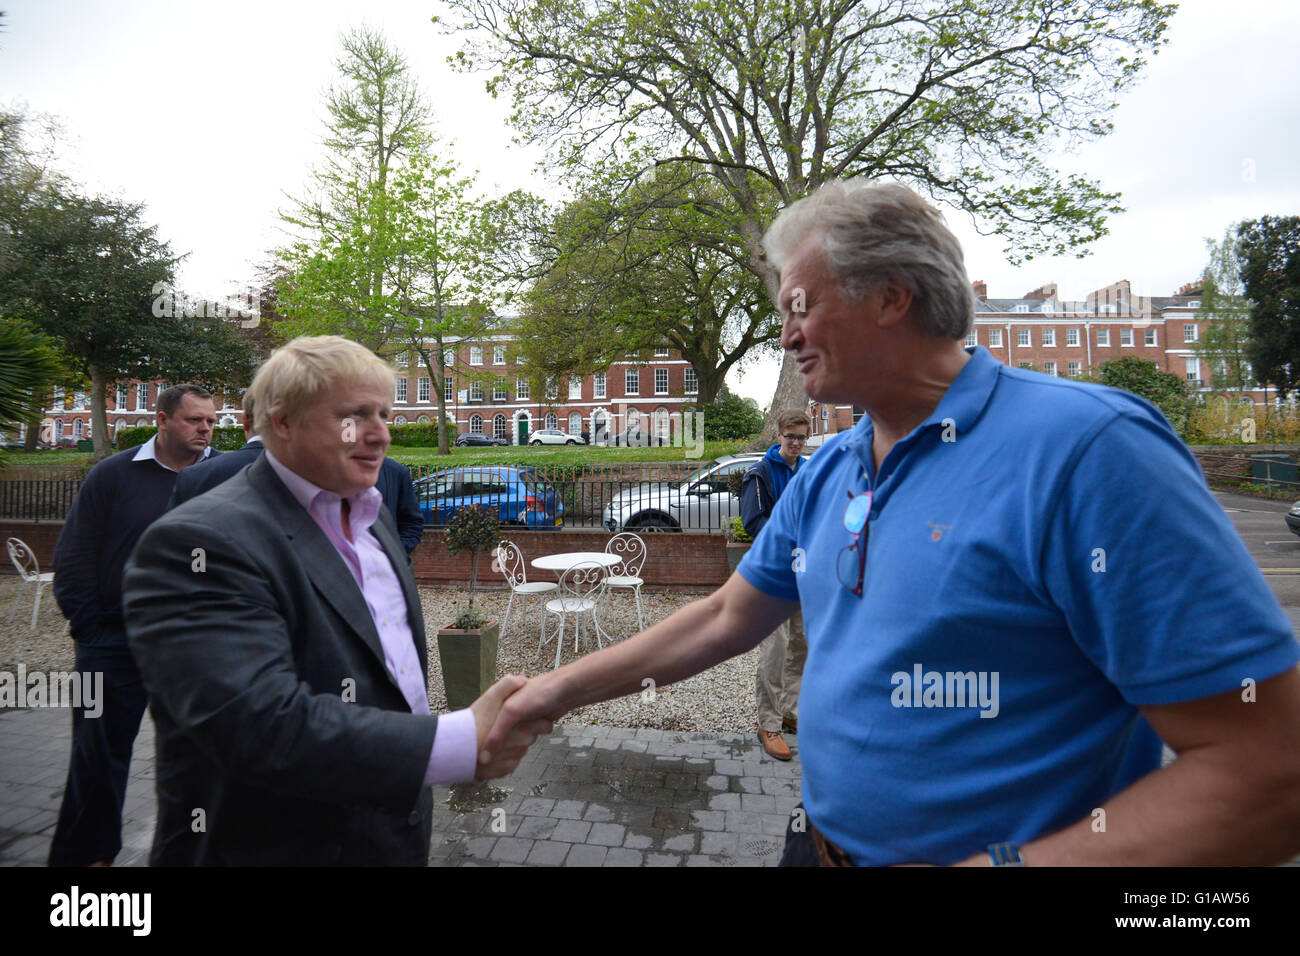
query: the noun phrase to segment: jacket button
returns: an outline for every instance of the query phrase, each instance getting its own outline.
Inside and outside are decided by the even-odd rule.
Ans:
[[[422,819],[419,811],[412,811],[408,818],[408,825],[413,827],[419,825]]]

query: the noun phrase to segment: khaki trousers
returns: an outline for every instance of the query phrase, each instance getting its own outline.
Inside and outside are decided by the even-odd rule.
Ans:
[[[781,625],[762,642],[756,680],[756,699],[759,727],[765,731],[779,733],[784,715],[797,718],[803,666],[808,652],[801,612],[796,611],[790,619]]]

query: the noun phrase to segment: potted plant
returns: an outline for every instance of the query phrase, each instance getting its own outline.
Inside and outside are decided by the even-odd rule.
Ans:
[[[745,532],[741,518],[739,516],[731,518],[726,530],[727,541],[726,545],[728,565],[731,571],[735,572],[741,560],[752,544],[752,538]]]
[[[468,550],[473,558],[468,603],[461,609],[452,625],[438,630],[438,648],[448,706],[452,711],[467,707],[495,682],[498,654],[499,622],[487,620],[481,608],[473,604],[480,555],[494,547],[499,541],[499,520],[495,509],[488,511],[476,505],[460,509],[449,521],[446,536],[448,551],[454,555]]]

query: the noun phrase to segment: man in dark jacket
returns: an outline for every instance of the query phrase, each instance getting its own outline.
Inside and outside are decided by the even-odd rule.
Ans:
[[[782,735],[782,730],[797,733],[797,713],[803,666],[808,652],[801,613],[797,612],[762,642],[756,681],[759,738],[768,754],[778,760],[791,760],[792,754]],[[810,434],[812,423],[804,411],[788,410],[778,417],[779,444],[775,444],[747,473],[742,486],[741,515],[746,532],[755,539],[768,520],[778,499],[801,462],[800,454]]]
[[[195,463],[220,454],[209,446],[216,415],[211,394],[197,385],[183,384],[161,391],[156,400],[158,434],[142,445],[122,451],[98,463],[82,483],[55,547],[53,592],[76,641],[76,668],[88,682],[92,675],[103,674],[102,713],[98,715],[73,708],[72,758],[49,858],[50,866],[110,865],[121,848],[121,816],[133,746],[147,702],[145,689],[129,648],[123,620],[123,571],[130,553],[146,529],[165,512],[175,481]]]

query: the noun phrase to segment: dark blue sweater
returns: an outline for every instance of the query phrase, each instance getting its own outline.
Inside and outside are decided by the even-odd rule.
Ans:
[[[165,512],[178,475],[155,460],[132,461],[140,449],[135,446],[104,459],[92,469],[80,487],[55,547],[53,591],[58,605],[70,623],[73,640],[100,643],[126,643],[121,608],[123,570],[133,548],[147,527]],[[208,458],[221,454],[213,449]]]

